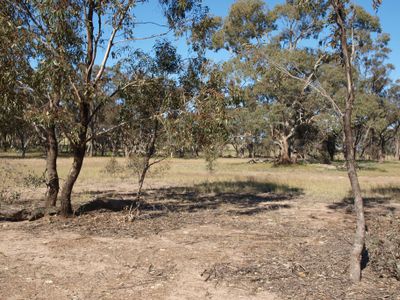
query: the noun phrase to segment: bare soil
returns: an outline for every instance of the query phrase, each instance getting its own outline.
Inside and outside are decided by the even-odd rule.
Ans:
[[[307,198],[299,192],[289,191],[283,194],[274,192],[201,194],[189,190],[177,188],[161,188],[148,191],[140,208],[136,209],[134,195],[127,193],[112,194],[93,191],[93,197],[99,200],[113,203],[112,207],[87,205],[80,208],[80,216],[64,219],[57,216],[49,216],[33,222],[0,222],[0,299],[360,299],[400,299],[400,282],[390,278],[382,278],[372,270],[368,262],[363,272],[363,282],[356,286],[351,285],[348,279],[347,265],[354,227],[354,219],[351,206],[346,201],[327,204],[315,199]],[[367,203],[368,221],[377,215],[398,214],[398,204],[369,199]]]

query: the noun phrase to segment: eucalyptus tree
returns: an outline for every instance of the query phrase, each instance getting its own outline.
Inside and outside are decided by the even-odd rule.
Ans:
[[[355,51],[354,44],[349,38],[348,30],[353,31],[353,24],[351,14],[353,12],[346,7],[347,3],[341,0],[331,0],[330,4],[332,8],[332,14],[334,33],[333,47],[338,45],[338,52],[340,53],[346,76],[346,90],[345,109],[343,115],[344,141],[345,139],[344,150],[348,174],[354,196],[354,202],[357,218],[356,230],[353,247],[350,258],[350,279],[354,282],[360,281],[361,277],[361,261],[365,245],[365,227],[364,204],[355,164],[355,157],[353,145],[352,118],[353,107],[355,99],[355,94],[353,74],[353,66],[352,57]]]
[[[357,219],[356,230],[353,247],[350,257],[350,279],[354,282],[360,281],[361,277],[361,261],[365,245],[365,228],[364,205],[356,169],[355,161],[353,127],[353,107],[356,103],[355,78],[354,65],[356,57],[364,51],[364,45],[365,41],[372,40],[372,33],[379,30],[379,23],[377,19],[372,17],[363,9],[343,0],[331,0],[327,1],[319,1],[327,7],[325,25],[329,31],[329,35],[325,38],[321,40],[321,44],[331,49],[330,54],[338,59],[343,69],[343,75],[345,79],[339,86],[340,90],[334,94],[330,94],[321,83],[319,79],[319,61],[328,51],[326,50],[316,62],[314,72],[308,75],[300,72],[296,74],[296,70],[287,65],[283,67],[279,64],[275,64],[281,71],[306,84],[304,85],[317,92],[325,98],[332,106],[341,118],[343,126],[344,136],[344,152],[348,174],[354,197],[354,203]],[[302,6],[313,6],[313,1],[302,0],[298,2]]]
[[[345,77],[345,88],[344,103],[340,104],[337,97],[334,98],[323,88],[318,80],[318,69],[311,76],[298,75],[297,79],[302,81],[325,97],[336,109],[342,118],[344,135],[344,152],[348,175],[354,197],[354,204],[357,220],[353,246],[350,257],[350,269],[349,267],[350,279],[354,282],[359,282],[361,279],[361,262],[365,247],[365,226],[364,203],[356,169],[354,147],[353,124],[353,109],[356,99],[354,63],[355,57],[363,51],[363,42],[368,40],[372,37],[371,33],[380,29],[376,18],[372,18],[363,9],[352,4],[345,0],[330,0],[328,1],[320,1],[329,5],[327,13],[328,18],[326,24],[331,33],[326,41],[331,48],[333,54],[336,54],[343,68],[343,73]],[[305,0],[299,2],[302,5],[310,5],[311,1]],[[380,1],[374,1],[374,6],[379,5]]]
[[[22,153],[24,154],[25,134],[24,129],[28,129],[24,116],[25,108],[25,104],[32,100],[26,90],[17,83],[29,80],[32,72],[28,63],[31,53],[26,40],[26,33],[16,31],[14,26],[17,26],[22,22],[21,17],[14,9],[12,5],[5,3],[0,9],[0,66],[1,70],[0,79],[0,133],[2,137],[4,151],[10,146],[10,138],[17,134],[22,137],[21,142]]]
[[[18,41],[25,46],[25,56],[20,58],[17,62],[26,64],[30,70],[30,75],[15,81],[18,89],[24,91],[26,97],[22,104],[30,122],[34,124],[39,134],[46,144],[47,159],[46,163],[47,179],[46,206],[55,205],[59,188],[59,182],[56,163],[58,154],[58,143],[56,133],[56,120],[60,115],[58,109],[62,94],[66,89],[64,85],[66,79],[60,75],[66,72],[65,61],[76,65],[75,56],[79,54],[80,45],[76,45],[78,41],[72,31],[76,26],[76,19],[72,17],[71,9],[65,2],[63,8],[61,3],[53,8],[50,3],[41,3],[34,1],[4,1],[4,7],[10,7],[4,15],[7,19],[11,29],[16,34],[10,41]]]
[[[249,70],[253,67],[238,57],[235,57],[224,63],[222,69],[226,78],[225,81],[225,89],[227,97],[227,113],[229,137],[229,141],[235,150],[237,156],[243,157],[246,151],[248,151],[248,157],[255,157],[258,148],[263,146],[265,137],[267,136],[266,107],[254,88],[251,76],[248,76]]]
[[[227,100],[224,92],[225,84],[225,75],[222,71],[219,66],[211,64],[206,66],[207,76],[202,76],[200,83],[196,92],[193,96],[190,104],[192,109],[189,113],[191,120],[191,125],[197,129],[193,131],[193,138],[196,142],[196,144],[201,145],[207,163],[207,167],[211,172],[214,168],[214,163],[217,158],[221,156],[223,148],[228,143],[228,138],[226,108]]]
[[[60,72],[53,77],[64,82],[69,91],[68,95],[64,95],[58,103],[64,119],[59,124],[61,130],[70,142],[73,152],[73,163],[61,190],[61,214],[67,216],[72,213],[71,198],[72,190],[81,170],[85,154],[87,142],[92,138],[88,135],[90,125],[96,115],[102,108],[102,103],[95,105],[96,96],[100,93],[99,88],[106,79],[104,75],[106,67],[110,62],[110,58],[118,59],[118,55],[124,55],[123,49],[129,42],[141,37],[136,37],[134,29],[138,22],[133,11],[136,7],[148,2],[144,0],[106,1],[86,0],[67,1],[50,0],[46,1],[24,0],[13,2],[6,0],[11,4],[23,15],[24,24],[19,25],[32,36],[33,43],[38,47],[38,55],[48,63],[53,63],[59,67]],[[196,13],[200,10],[199,1],[195,0],[174,1],[168,0],[160,0],[161,8],[166,18],[169,28],[178,28],[181,32],[188,23],[184,21],[190,12]],[[115,95],[124,87],[120,87],[105,96],[106,101]],[[94,68],[98,62],[100,67]]]
[[[243,157],[246,150],[248,153],[248,157],[252,158],[259,154],[267,154],[265,144],[268,135],[266,131],[267,125],[267,121],[265,117],[265,107],[259,106],[255,107],[238,107],[227,109],[227,116],[228,124],[227,128],[229,133],[229,141],[235,150],[237,157]]]
[[[342,120],[344,135],[344,151],[347,169],[350,182],[354,196],[354,203],[357,219],[356,230],[353,247],[350,257],[350,279],[354,282],[360,281],[361,277],[361,260],[365,245],[365,223],[363,199],[356,170],[355,161],[353,127],[353,107],[356,103],[355,79],[354,64],[355,59],[363,50],[364,42],[372,38],[372,33],[379,30],[379,23],[377,19],[371,17],[361,8],[351,4],[347,1],[335,0],[319,2],[323,5],[325,3],[327,19],[325,23],[330,34],[325,38],[321,40],[321,44],[331,49],[331,53],[325,50],[315,64],[314,71],[310,74],[299,72],[288,63],[284,67],[279,63],[274,62],[277,68],[286,74],[304,83],[306,87],[316,91],[330,103]],[[344,70],[343,74],[345,79],[340,85],[341,89],[335,94],[329,94],[319,79],[319,68],[321,60],[327,53],[337,58]],[[313,6],[313,1],[299,1],[300,6]],[[338,97],[341,93],[342,97]]]
[[[356,62],[374,41],[374,37],[372,33],[380,31],[379,20],[369,15],[364,9],[344,0],[315,1],[311,0],[287,1],[285,10],[279,8],[271,13],[265,13],[263,1],[238,1],[233,5],[221,31],[216,34],[214,41],[217,46],[226,48],[238,53],[256,53],[263,58],[261,66],[257,71],[258,76],[266,66],[271,66],[289,78],[299,81],[303,86],[301,94],[315,94],[323,98],[342,123],[344,135],[344,151],[349,178],[354,196],[354,200],[357,218],[357,223],[354,244],[350,258],[350,279],[355,282],[360,281],[361,269],[360,263],[365,243],[365,223],[363,201],[355,164],[355,152],[353,130],[353,107],[356,103],[355,81],[357,73],[354,67]],[[314,55],[314,63],[309,65],[303,64],[294,58],[293,53],[297,52],[296,45],[301,52]],[[268,53],[265,45],[278,43],[281,56]],[[300,41],[304,38],[311,38],[315,44],[315,50],[310,52]],[[288,28],[282,28],[282,20],[290,19]],[[278,34],[273,35],[276,27]],[[381,1],[374,1],[375,6]],[[330,73],[335,76],[326,76]]]
[[[238,1],[232,5],[230,12],[224,21],[222,28],[214,36],[214,44],[216,48],[224,48],[234,52],[236,56],[232,61],[236,67],[242,69],[242,82],[252,87],[254,100],[268,108],[265,116],[269,128],[268,133],[280,149],[279,163],[291,163],[290,153],[292,146],[292,141],[298,127],[307,124],[311,124],[318,113],[322,111],[323,103],[320,96],[305,88],[303,84],[276,69],[274,65],[268,59],[272,57],[276,60],[284,60],[289,63],[294,63],[301,72],[309,73],[313,71],[315,55],[310,49],[300,49],[300,45],[304,40],[317,35],[322,28],[322,8],[300,8],[292,0],[277,6],[269,12],[266,8],[263,1],[255,0],[251,1]]]
[[[127,81],[140,83],[128,87],[120,93],[121,107],[121,117],[124,122],[124,133],[132,146],[130,164],[138,177],[138,197],[140,197],[146,174],[151,167],[165,158],[169,150],[168,139],[169,131],[175,129],[169,123],[175,124],[179,122],[179,118],[185,108],[185,100],[183,91],[178,85],[177,79],[181,69],[181,59],[176,50],[168,41],[164,40],[156,43],[153,56],[137,51],[130,56],[128,65],[123,71],[125,75],[129,77]],[[153,159],[157,154],[158,158]]]
[[[390,138],[392,142],[393,148],[393,152],[395,159],[400,160],[400,91],[399,80],[395,81],[388,91],[387,96],[388,101],[390,106],[392,110],[392,114],[391,115],[393,122],[390,127]]]
[[[357,105],[355,111],[356,118],[355,129],[361,128],[364,132],[362,140],[362,144],[361,157],[364,154],[368,147],[373,148],[375,142],[378,149],[377,154],[379,161],[383,162],[385,158],[385,151],[386,145],[391,138],[393,138],[392,129],[395,125],[397,121],[396,110],[396,104],[391,102],[389,90],[391,85],[390,72],[395,68],[392,64],[385,63],[391,50],[388,47],[390,37],[384,33],[379,33],[375,39],[366,40],[369,44],[368,47],[363,46],[363,50],[359,59],[355,60],[355,65],[359,74],[359,79],[357,85],[361,105]],[[355,145],[357,142],[357,137],[361,135],[356,134]],[[376,26],[379,28],[379,21]]]

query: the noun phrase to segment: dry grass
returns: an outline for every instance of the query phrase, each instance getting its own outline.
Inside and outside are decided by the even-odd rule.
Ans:
[[[1,223],[0,252],[0,294],[10,298],[33,299],[40,290],[46,292],[46,299],[71,299],[72,291],[81,299],[167,299],[249,299],[249,295],[254,295],[254,299],[398,299],[399,282],[392,278],[381,277],[382,273],[392,275],[395,265],[385,258],[398,254],[397,229],[392,230],[394,239],[387,239],[383,248],[380,241],[387,236],[393,217],[398,219],[400,186],[399,162],[376,163],[361,162],[359,174],[366,201],[367,224],[371,229],[367,237],[367,248],[371,250],[371,262],[364,271],[361,285],[351,286],[347,276],[347,261],[354,229],[354,214],[347,214],[352,209],[347,174],[343,169],[317,164],[282,167],[276,167],[269,163],[248,164],[246,159],[219,159],[214,172],[207,172],[205,161],[193,159],[173,159],[165,161],[154,170],[146,182],[145,202],[141,203],[140,212],[131,219],[129,210],[135,202],[136,178],[126,169],[111,175],[104,171],[111,158],[87,158],[74,191],[73,202],[75,206],[98,196],[98,200],[82,205],[88,208],[74,218],[45,217],[34,222]],[[14,159],[0,159],[0,187],[21,191],[21,203],[26,205],[43,196],[45,188],[25,187],[23,177],[29,174],[42,175],[45,163],[43,158]],[[59,162],[60,178],[65,178],[72,159],[60,158]],[[99,206],[89,209],[94,202],[114,205],[115,209]],[[125,159],[117,158],[118,166],[125,166]]]
[[[205,161],[201,159],[169,159],[156,166],[146,179],[145,188],[149,189],[163,187],[194,187],[201,188],[205,192],[251,192],[255,189],[259,191],[259,184],[267,189],[272,187],[279,192],[287,192],[291,190],[302,191],[303,195],[311,201],[325,202],[326,203],[339,201],[348,196],[350,188],[346,171],[340,168],[343,163],[336,163],[338,167],[319,164],[312,164],[282,167],[277,167],[270,163],[248,164],[246,159],[223,158],[217,161],[215,171],[210,173],[207,169]],[[89,200],[92,191],[134,192],[136,188],[136,177],[127,169],[111,175],[104,171],[110,158],[95,157],[85,159],[84,166],[76,185],[74,199],[79,202]],[[367,197],[378,195],[399,198],[400,168],[400,162],[391,161],[381,164],[370,162],[359,162],[359,172],[361,185]],[[45,162],[43,158],[29,158],[25,159],[4,158],[0,160],[0,174],[3,179],[0,183],[0,189],[21,189],[30,195],[43,193],[44,188],[23,187],[23,177],[31,174],[42,175],[45,169]],[[58,163],[59,173],[61,180],[65,178],[71,163],[71,158],[60,158]],[[117,157],[118,166],[126,167],[126,159]]]

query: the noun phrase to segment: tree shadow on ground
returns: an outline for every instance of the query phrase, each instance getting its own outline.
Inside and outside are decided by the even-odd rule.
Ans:
[[[357,170],[364,171],[375,171],[384,173],[388,172],[388,171],[382,168],[383,164],[378,164],[378,162],[373,160],[357,160],[356,166]],[[345,171],[347,172],[345,161],[341,160],[337,160],[333,162],[332,161],[332,165],[336,167],[336,169],[341,171]]]
[[[193,212],[201,210],[217,209],[224,205],[228,206],[228,214],[245,215],[252,215],[267,211],[275,210],[283,208],[291,208],[290,204],[278,202],[293,200],[297,197],[303,194],[302,190],[284,185],[280,185],[272,183],[264,183],[251,180],[246,181],[230,181],[208,182],[203,183],[190,187],[172,187],[155,189],[144,192],[140,201],[135,193],[116,193],[103,195],[99,195],[93,200],[80,206],[74,213],[79,215],[98,210],[121,211],[125,210],[129,211],[138,210],[142,213],[150,212],[158,217],[161,213],[178,212]],[[90,194],[94,195],[97,193],[93,192]]]
[[[371,189],[371,192],[383,195],[388,196],[394,199],[400,199],[400,186],[396,186],[391,185],[387,186],[381,186]]]
[[[400,187],[392,186],[382,186],[380,187],[372,188],[369,192],[370,195],[363,197],[364,203],[366,209],[366,214],[369,214],[373,211],[379,210],[380,212],[385,213],[394,212],[397,208],[393,206],[393,202],[400,200]],[[348,213],[352,213],[354,209],[354,199],[349,192],[349,195],[338,202],[328,205],[328,208],[335,210],[342,210]]]

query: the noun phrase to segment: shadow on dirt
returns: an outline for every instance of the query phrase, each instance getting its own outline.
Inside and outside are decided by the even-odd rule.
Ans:
[[[303,194],[301,189],[270,183],[264,183],[252,181],[233,182],[208,182],[196,185],[192,187],[176,187],[155,189],[146,191],[139,201],[135,193],[127,194],[110,193],[98,192],[96,199],[82,205],[75,211],[75,215],[81,215],[89,212],[98,210],[121,211],[125,210],[130,211],[139,209],[141,213],[146,212],[161,212],[165,213],[174,212],[191,212],[202,210],[216,209],[224,205],[229,205],[228,213],[236,215],[252,215],[267,211],[275,210],[283,208],[290,208],[292,205],[276,203],[284,201],[293,200],[297,197]],[[96,192],[91,192],[90,195],[96,195]]]
[[[389,185],[391,186],[381,186],[371,189],[371,192],[391,197],[391,198],[400,200],[400,188],[399,186],[395,186]]]
[[[370,190],[367,197],[363,197],[364,203],[365,208],[367,209],[366,214],[370,214],[373,210],[375,213],[377,209],[382,213],[387,213],[394,212],[397,207],[393,206],[393,202],[400,199],[400,188],[393,186],[380,186],[382,187],[377,187]],[[354,209],[353,198],[350,195],[342,199],[342,201],[328,205],[328,208],[335,210],[343,210],[347,213],[352,213]]]

